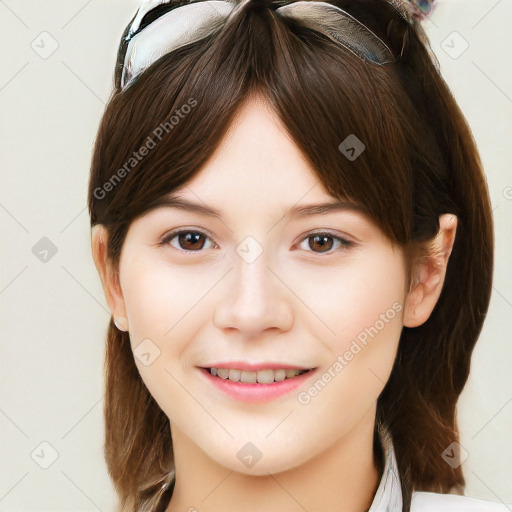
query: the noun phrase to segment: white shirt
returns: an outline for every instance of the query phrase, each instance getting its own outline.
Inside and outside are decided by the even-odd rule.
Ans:
[[[411,502],[411,512],[512,512],[512,505],[508,504],[491,502],[459,495],[417,491],[413,491]],[[402,498],[401,487],[393,443],[389,432],[379,427],[379,435],[384,455],[384,467],[383,474],[372,504],[368,512],[402,512]]]

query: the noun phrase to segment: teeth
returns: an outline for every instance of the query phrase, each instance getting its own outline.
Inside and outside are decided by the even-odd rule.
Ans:
[[[258,383],[269,384],[274,382],[274,371],[269,369],[270,370],[266,370],[258,371],[256,375]]]
[[[241,372],[240,370],[232,369],[230,369],[229,372],[229,379],[233,381],[238,381],[240,380]]]
[[[283,381],[283,380],[295,377],[309,370],[287,369],[282,369],[274,370],[270,369],[257,371],[258,372],[235,369],[215,368],[211,368],[210,373],[223,379],[228,379],[235,382],[254,383],[270,384],[270,383]]]
[[[274,370],[274,378],[276,382],[278,382],[284,380],[286,376],[285,371],[285,370],[280,369],[278,370]]]
[[[240,380],[241,382],[250,383],[255,383],[257,380],[257,373],[259,372],[246,371],[242,371],[241,373]]]
[[[227,379],[229,375],[229,371],[228,369],[224,369],[220,368],[222,369],[217,369],[217,376],[223,378],[223,379]]]

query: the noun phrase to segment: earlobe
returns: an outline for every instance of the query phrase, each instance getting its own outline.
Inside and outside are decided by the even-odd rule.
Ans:
[[[119,318],[114,318],[114,323],[118,330],[119,329],[121,331],[128,331],[127,323],[127,319],[124,317],[117,317]]]
[[[109,308],[114,318],[114,322],[117,328],[122,331],[128,331],[128,321],[118,273],[112,267],[111,263],[108,259],[107,251],[108,233],[106,229],[103,225],[94,225],[91,231],[91,244],[93,257],[95,265],[101,280],[106,300]]]
[[[454,245],[457,225],[457,217],[453,214],[444,214],[439,217],[439,231],[432,242],[430,252],[423,257],[417,265],[415,275],[405,301],[403,325],[407,327],[416,327],[426,322],[433,310],[441,294],[445,278],[448,261]]]

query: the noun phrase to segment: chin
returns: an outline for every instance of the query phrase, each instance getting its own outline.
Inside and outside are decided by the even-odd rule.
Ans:
[[[244,453],[240,454],[240,460],[238,456],[239,451],[237,449],[237,456],[234,460],[230,458],[229,460],[218,460],[218,463],[233,471],[246,475],[255,476],[265,476],[269,474],[276,474],[290,470],[295,468],[306,462],[303,451],[300,452],[301,458],[291,457],[285,453],[280,453],[278,450],[267,448],[267,450],[271,450],[272,455],[265,456],[265,450],[261,450],[261,458],[251,465],[251,461],[243,462],[244,457]],[[257,451],[253,454],[257,457]],[[249,449],[246,453],[250,453]]]

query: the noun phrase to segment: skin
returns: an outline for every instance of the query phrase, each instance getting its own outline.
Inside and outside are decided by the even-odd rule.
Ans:
[[[458,220],[451,214],[442,215],[433,251],[417,269],[410,285],[403,255],[363,213],[352,209],[301,218],[285,216],[290,207],[332,200],[263,98],[255,96],[245,105],[227,137],[197,176],[178,191],[185,198],[220,209],[223,219],[163,206],[132,222],[121,253],[118,275],[106,257],[107,231],[100,225],[92,228],[93,255],[110,309],[120,328],[129,331],[133,350],[147,338],[161,353],[148,367],[134,357],[142,379],[170,421],[176,465],[176,487],[166,512],[197,510],[204,512],[240,512],[276,511],[360,512],[369,509],[381,477],[374,465],[373,434],[377,399],[391,373],[402,326],[416,327],[427,320],[440,294]],[[229,397],[207,382],[197,368],[216,361],[237,359],[252,362],[272,361],[316,369],[316,374],[295,391],[263,404],[247,404]],[[298,393],[308,389],[351,345],[357,335],[373,324],[395,304],[401,308],[354,358],[307,404],[298,402]],[[176,237],[162,246],[157,243],[175,228],[207,232],[193,246]],[[254,238],[264,251],[250,264],[235,251],[248,235]],[[253,467],[245,467],[236,454],[247,442],[253,443],[263,456]],[[325,249],[308,236],[325,230],[353,243],[347,246],[329,237]]]

